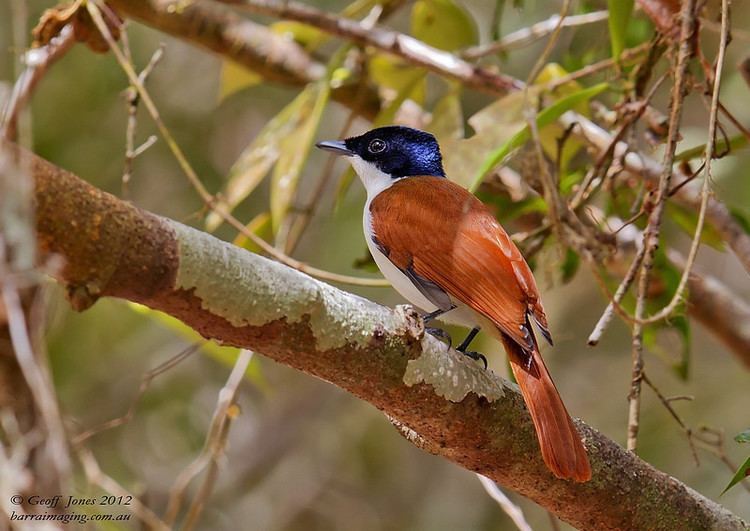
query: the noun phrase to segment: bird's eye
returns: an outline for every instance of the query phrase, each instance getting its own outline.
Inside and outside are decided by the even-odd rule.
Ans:
[[[383,152],[387,146],[386,142],[380,139],[374,139],[369,143],[368,150],[371,153],[375,154]]]

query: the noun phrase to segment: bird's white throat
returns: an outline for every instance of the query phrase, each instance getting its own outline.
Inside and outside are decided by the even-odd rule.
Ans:
[[[350,162],[365,187],[367,194],[367,203],[366,208],[369,208],[369,204],[379,193],[393,185],[398,179],[391,176],[378,169],[375,164],[364,160],[358,155],[350,156]]]

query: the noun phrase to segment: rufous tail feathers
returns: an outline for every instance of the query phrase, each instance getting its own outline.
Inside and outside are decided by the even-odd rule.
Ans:
[[[566,409],[537,348],[531,354],[524,350],[513,340],[503,335],[503,343],[508,354],[512,370],[519,385],[535,427],[544,462],[556,477],[581,482],[591,479],[591,468],[586,452],[576,428]]]

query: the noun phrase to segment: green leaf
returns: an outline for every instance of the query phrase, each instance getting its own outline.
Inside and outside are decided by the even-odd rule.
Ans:
[[[739,467],[729,483],[722,492],[721,495],[722,495],[738,483],[743,480],[750,475],[750,457],[748,457],[743,464]]]
[[[464,138],[464,120],[460,95],[461,94],[460,85],[456,85],[437,102],[432,110],[432,118],[426,129],[434,135],[441,143],[445,140],[452,139],[458,140]]]
[[[396,92],[396,98],[402,98],[401,102],[408,98],[420,104],[424,103],[426,88],[426,70],[421,67],[416,67],[397,57],[384,53],[376,53],[368,60],[368,73],[371,80],[380,87],[390,89]],[[396,106],[394,113],[398,110]]]
[[[314,96],[313,105],[307,109],[308,113],[293,131],[282,139],[280,143],[280,155],[272,173],[270,200],[271,220],[274,233],[276,233],[288,211],[295,194],[303,168],[308,157],[318,129],[322,115],[330,95],[330,86],[327,79],[315,83],[313,91]]]
[[[312,103],[313,92],[311,84],[272,119],[260,132],[256,137],[242,152],[230,170],[225,187],[220,196],[219,207],[231,213],[237,205],[252,193],[269,171],[280,155],[282,139],[291,134],[299,125],[303,116]],[[206,230],[210,232],[216,229],[223,220],[216,212],[211,212],[206,219]]]
[[[739,443],[749,443],[750,441],[750,429],[749,429],[740,433],[734,437],[734,440]]]
[[[726,152],[728,148],[733,151],[745,148],[748,146],[748,140],[746,136],[742,134],[730,138],[728,142],[725,138],[718,139],[715,144],[715,153],[720,154]],[[706,152],[706,143],[687,149],[675,155],[675,161],[678,162],[687,161],[701,157],[704,157]]]
[[[560,116],[580,103],[588,100],[604,91],[609,87],[608,83],[601,83],[581,90],[560,99],[538,113],[536,123],[540,130],[557,120]],[[514,150],[526,143],[530,137],[530,131],[528,125],[526,125],[503,145],[491,153],[484,161],[480,169],[471,181],[470,191],[474,191],[490,171],[499,164]]]
[[[608,0],[609,19],[608,20],[612,53],[612,57],[618,59],[625,46],[625,37],[628,25],[634,6],[634,0]]]
[[[740,225],[746,234],[750,234],[750,222],[743,212],[735,208],[730,208],[730,214],[735,221]]]
[[[273,236],[270,213],[263,212],[252,219],[245,227],[249,232],[254,234],[267,241],[271,240]],[[243,233],[238,233],[233,244],[255,253],[261,253],[262,249]]]
[[[418,0],[413,6],[411,14],[411,34],[417,39],[433,47],[448,51],[452,51],[476,44],[477,40],[477,28],[472,18],[462,7],[451,0]]]
[[[575,275],[580,264],[580,258],[578,254],[571,249],[569,247],[566,252],[565,258],[560,267],[562,279],[562,283],[568,283]]]
[[[671,316],[668,320],[659,322],[648,326],[644,329],[644,345],[670,365],[680,379],[687,380],[690,368],[691,334],[690,322],[685,315],[684,304],[679,307],[679,314]],[[668,259],[664,251],[660,247],[655,254],[653,271],[655,276],[662,285],[660,295],[647,301],[647,312],[656,312],[670,302],[679,284],[681,273]],[[676,334],[681,344],[678,359],[674,354],[677,349],[669,343],[665,348],[660,343],[660,338],[667,332],[671,332]],[[657,285],[655,281],[652,285],[656,289]]]
[[[559,154],[559,168],[565,171],[573,157],[583,148],[584,143],[573,135],[569,135],[564,144],[561,152],[559,153],[558,140],[566,133],[561,124],[554,123],[549,125],[539,132],[540,141],[545,153],[553,160],[557,160]],[[543,87],[551,82],[566,76],[570,73],[557,63],[547,63],[535,79],[533,84]],[[578,92],[583,88],[576,80],[571,80],[557,87],[548,95],[555,101]],[[590,116],[588,102],[584,100],[574,105],[571,109],[586,117]]]
[[[263,81],[263,77],[245,67],[230,60],[222,60],[220,79],[218,100],[222,101],[231,95],[242,90],[259,84]]]
[[[347,44],[340,47],[330,60],[325,77],[312,85],[312,104],[306,115],[299,123],[297,128],[281,140],[281,153],[272,174],[270,200],[271,221],[274,234],[278,230],[289,209],[297,189],[300,177],[312,147],[326,106],[329,100],[331,89],[331,80],[336,74],[351,46]]]
[[[288,37],[292,39],[303,47],[308,51],[312,51],[324,43],[329,38],[328,35],[316,27],[294,21],[285,21],[274,22],[269,27],[275,33]]]
[[[524,95],[520,92],[514,92],[500,98],[471,116],[468,122],[476,134],[467,139],[455,138],[446,138],[441,140],[444,167],[448,176],[455,182],[465,188],[469,188],[470,180],[479,169],[482,163],[497,146],[503,144],[524,126],[523,112],[524,104]]]
[[[667,215],[672,220],[684,231],[692,238],[697,227],[698,213],[692,209],[683,206],[676,203],[671,202],[667,204]],[[714,226],[709,223],[704,223],[702,232],[700,237],[702,242],[721,252],[725,251],[725,245],[723,239]]]
[[[288,36],[292,38],[309,52],[314,51],[331,39],[331,35],[313,26],[298,22],[285,20],[271,24],[270,29],[276,33]],[[376,4],[381,3],[377,0],[357,0],[344,8],[340,13],[341,18],[354,19],[359,18],[369,13]]]

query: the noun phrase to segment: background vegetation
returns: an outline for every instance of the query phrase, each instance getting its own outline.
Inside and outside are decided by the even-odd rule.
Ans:
[[[403,122],[434,130],[443,144],[449,176],[470,187],[485,163],[498,162],[517,144],[512,137],[526,126],[523,90],[500,96],[377,50],[289,22],[240,10],[241,14],[272,28],[282,38],[295,39],[326,69],[321,79],[303,86],[251,77],[226,59],[123,16],[133,64],[142,69],[162,45],[164,53],[145,81],[164,122],[209,193],[218,193],[250,229],[298,260],[324,270],[357,277],[378,278],[368,259],[360,225],[364,191],[343,167],[314,150],[304,157],[312,141],[360,133],[378,123]],[[225,461],[198,528],[206,529],[353,529],[471,529],[514,529],[513,524],[471,473],[420,451],[400,437],[379,411],[327,384],[255,355],[238,395],[239,413],[229,435]],[[82,314],[72,311],[61,288],[51,281],[42,286],[48,303],[45,337],[57,395],[71,434],[81,433],[125,414],[135,402],[132,418],[121,425],[95,433],[85,442],[104,470],[161,515],[178,476],[202,449],[218,394],[233,363],[234,351],[207,345],[152,380],[139,396],[142,375],[192,345],[197,338],[172,320],[124,301],[104,299]],[[30,119],[21,118],[21,135],[40,156],[143,208],[214,232],[221,237],[258,250],[207,210],[140,101],[137,110],[136,146],[155,134],[159,140],[133,160],[130,181],[124,182],[129,80],[111,53],[98,54],[78,43],[51,67],[32,95]],[[670,403],[684,424],[699,434],[692,449],[684,430],[650,388],[644,387],[637,454],[712,499],[717,499],[749,451],[732,439],[750,424],[747,411],[748,363],[679,306],[670,319],[645,328],[647,377],[663,395],[693,397]],[[542,113],[560,102],[616,132],[662,75],[648,114],[622,133],[629,144],[661,161],[679,34],[656,26],[644,1],[631,14],[628,10],[472,60],[516,79],[547,83],[626,50],[621,63],[546,93],[534,107]],[[631,325],[616,317],[594,349],[585,344],[607,302],[632,260],[632,248],[611,238],[595,248],[549,230],[521,241],[533,262],[557,345],[545,355],[569,411],[625,446],[631,378]],[[408,33],[434,47],[459,52],[549,19],[566,7],[560,2],[506,2],[422,0],[387,3],[379,25]],[[747,135],[731,123],[750,124],[749,89],[741,68],[750,38],[750,8],[736,2],[721,89],[723,135],[734,140],[735,148],[713,163],[712,193],[746,226],[750,216]],[[532,232],[551,218],[532,141],[507,161],[529,184],[515,182],[513,173],[487,172],[477,191],[511,232]],[[703,6],[698,58],[691,61],[677,153],[707,143],[712,65],[719,45],[720,2],[710,1]],[[608,158],[600,175],[612,176],[580,215],[604,235],[613,233],[612,223],[637,213],[644,196],[642,178],[617,171],[618,157]],[[0,4],[0,93],[8,96],[18,73],[19,47],[50,2],[15,0]],[[555,123],[540,130],[540,140],[562,197],[571,200],[600,156],[573,134],[559,153],[555,141],[565,130]],[[709,223],[695,269],[719,278],[739,302],[750,299],[748,272]],[[698,211],[670,201],[663,226],[664,248],[688,252]],[[647,312],[652,314],[670,300],[682,270],[658,252]],[[336,97],[328,101],[329,88],[355,85],[366,103],[368,89],[381,97],[382,108],[356,115]],[[371,2],[308,1],[321,11],[374,21]],[[536,505],[509,492],[534,529],[566,528]],[[636,88],[646,53],[627,61],[629,51],[643,45],[663,47],[642,91]],[[721,496],[720,503],[745,519],[750,518],[749,492],[738,485]],[[346,289],[390,306],[402,302],[390,288],[342,285]],[[507,374],[500,346],[483,337],[476,347],[489,355],[492,370]],[[606,2],[582,1],[569,6],[571,16],[607,9]],[[687,175],[700,168],[703,148],[682,166]],[[722,447],[711,443],[717,436],[699,429],[705,425],[724,437]],[[647,226],[642,215],[624,233]],[[714,315],[716,322],[737,319],[730,313]],[[632,312],[636,297],[622,303]],[[667,35],[656,45],[658,28]],[[700,188],[701,172],[691,185]]]

